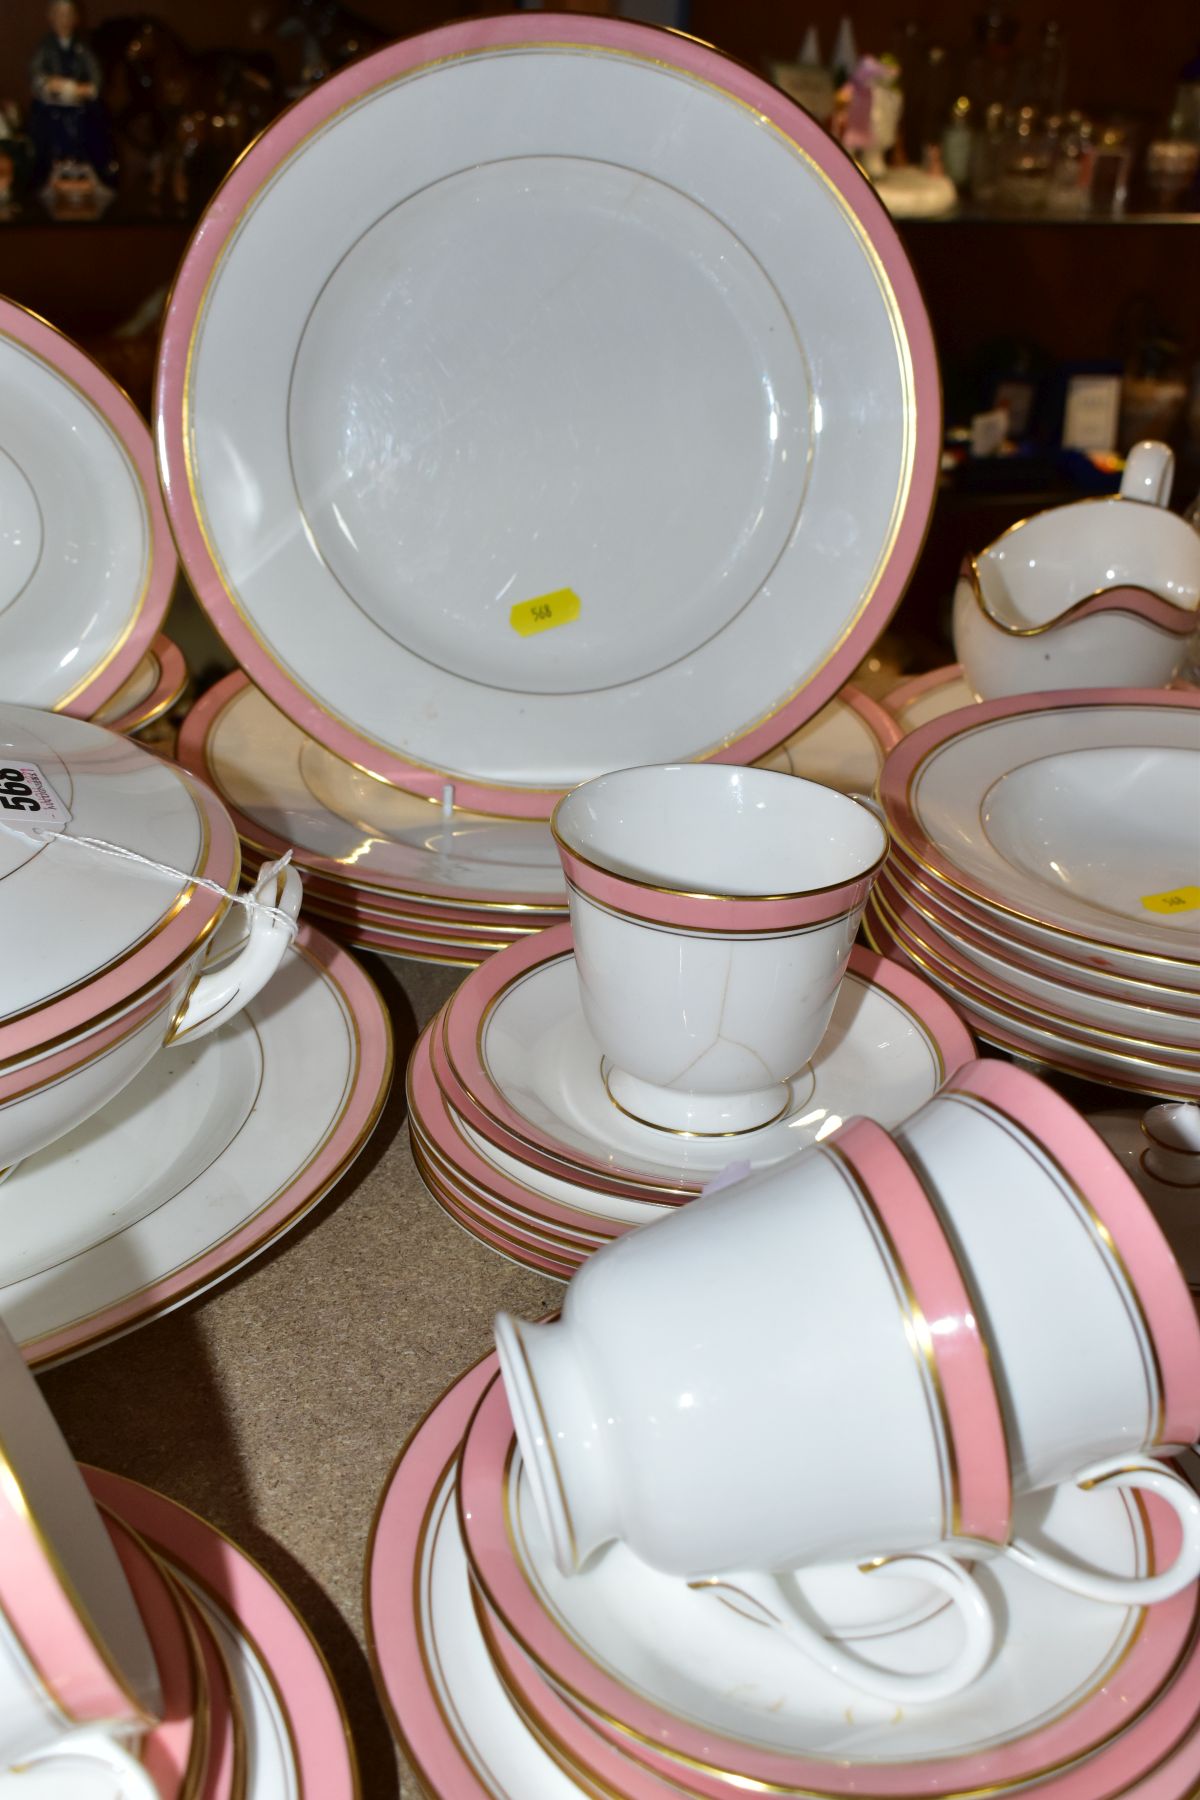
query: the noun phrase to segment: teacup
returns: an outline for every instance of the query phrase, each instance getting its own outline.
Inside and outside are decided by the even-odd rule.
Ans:
[[[965,563],[954,597],[953,634],[956,655],[978,700],[1019,693],[1066,689],[1166,685],[1181,671],[1200,603],[1200,535],[1168,509],[1174,458],[1167,445],[1148,441],[1135,445],[1128,459],[1119,496],[1082,501],[1045,511],[1008,529],[978,556]]]
[[[1187,1285],[1146,1201],[1096,1132],[1068,1103],[1033,1075],[995,1058],[966,1065],[894,1134],[940,1214],[990,1343],[1016,1484],[1033,1490],[1074,1478],[1097,1458],[1120,1456],[1133,1463],[1153,1446],[1184,1446],[1200,1435],[1200,1327]]]
[[[153,1652],[112,1543],[70,1453],[12,1339],[0,1325],[0,1652],[0,1770],[13,1770],[42,1757],[59,1770],[65,1792],[68,1771],[84,1793],[99,1787],[104,1770],[118,1770],[132,1800],[154,1800],[156,1790],[126,1745],[156,1720],[163,1702]]]
[[[1007,1554],[1056,1585],[1119,1605],[1150,1604],[1181,1590],[1200,1573],[1200,1500],[1184,1482],[1140,1450],[1155,1437],[1128,1431],[1124,1388],[1093,1396],[1087,1430],[1070,1436],[1075,1387],[1052,1379],[1053,1361],[1041,1361],[1038,1376],[1065,1444],[1048,1470],[1029,1463],[1026,1431],[1009,1462],[1008,1413],[998,1390],[1013,1327],[1007,1316],[991,1341],[929,1198],[900,1149],[879,1126],[858,1119],[799,1157],[739,1182],[597,1252],[571,1281],[560,1323],[530,1326],[500,1315],[496,1339],[518,1439],[556,1564],[565,1574],[581,1567],[598,1546],[618,1536],[651,1567],[683,1576],[776,1627],[812,1657],[866,1691],[897,1699],[934,1699],[965,1687],[986,1661],[993,1627],[965,1563]],[[966,1630],[958,1657],[917,1684],[883,1677],[843,1645],[834,1650],[788,1609],[771,1572],[843,1562],[896,1577],[925,1577],[957,1604]],[[1168,1570],[1131,1581],[1073,1564],[1011,1536],[1013,1477],[1021,1491],[1063,1480],[1146,1489],[1166,1501],[1181,1519],[1183,1548]],[[1178,1351],[1200,1407],[1200,1329]],[[1056,1304],[1060,1319],[1076,1317],[1069,1255]],[[1029,1246],[1009,1239],[1007,1265],[1018,1270]],[[1173,1387],[1171,1427],[1189,1419]]]
[[[815,1053],[828,1023],[870,886],[886,854],[886,833],[871,809],[829,788],[779,773],[714,763],[627,769],[586,783],[558,803],[552,825],[566,877],[583,1013],[604,1057],[603,1073],[612,1102],[635,1118],[656,1127],[700,1135],[724,1135],[753,1130],[779,1116],[790,1102],[789,1082]]]

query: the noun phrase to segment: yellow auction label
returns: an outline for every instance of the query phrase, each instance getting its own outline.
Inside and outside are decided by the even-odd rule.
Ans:
[[[528,636],[575,621],[581,613],[581,603],[577,594],[571,588],[563,588],[513,605],[510,612],[510,625],[520,636]]]
[[[1171,914],[1194,910],[1200,908],[1200,886],[1190,885],[1173,890],[1156,894],[1142,896],[1141,903],[1146,909],[1156,913]]]

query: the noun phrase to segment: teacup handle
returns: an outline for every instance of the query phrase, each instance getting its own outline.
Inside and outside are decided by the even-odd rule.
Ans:
[[[1200,1576],[1200,1497],[1189,1484],[1152,1458],[1134,1456],[1105,1459],[1078,1473],[1074,1483],[1083,1490],[1106,1486],[1153,1492],[1175,1511],[1182,1529],[1182,1546],[1169,1568],[1153,1576],[1122,1578],[1078,1567],[1020,1538],[1014,1538],[1005,1553],[1037,1575],[1069,1591],[1088,1598],[1124,1605],[1150,1605],[1171,1598]]]
[[[884,1558],[861,1566],[865,1579],[892,1578],[921,1581],[942,1591],[957,1609],[963,1624],[963,1642],[957,1654],[941,1668],[922,1675],[907,1675],[884,1669],[857,1656],[841,1641],[826,1637],[789,1606],[777,1582],[768,1573],[754,1572],[690,1581],[690,1588],[709,1593],[747,1618],[772,1629],[834,1677],[876,1698],[902,1705],[936,1702],[958,1693],[976,1680],[991,1657],[995,1638],[994,1618],[981,1590],[966,1569],[950,1555],[936,1548]]]
[[[239,951],[215,969],[206,969],[198,976],[165,1040],[166,1044],[197,1038],[227,1022],[261,991],[277,970],[293,937],[283,919],[295,920],[302,897],[302,881],[295,868],[278,860],[262,868],[252,896],[263,903],[263,909],[251,912],[249,933]]]
[[[1167,506],[1173,482],[1175,458],[1172,450],[1165,443],[1147,439],[1134,445],[1128,455],[1121,482],[1120,492],[1122,497],[1161,507]]]

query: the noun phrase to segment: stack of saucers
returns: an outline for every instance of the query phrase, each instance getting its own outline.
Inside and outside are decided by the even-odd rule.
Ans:
[[[1200,1500],[1169,1457],[1200,1425],[1200,1332],[1177,1266],[1136,1192],[1079,1115],[1029,1074],[994,1061],[969,1065],[895,1134],[852,1120],[815,1148],[600,1252],[572,1281],[558,1322],[497,1321],[497,1351],[450,1388],[405,1446],[384,1488],[367,1556],[368,1630],[378,1683],[424,1789],[435,1800],[562,1800],[581,1791],[621,1800],[731,1800],[750,1791],[826,1800],[863,1794],[910,1800],[1015,1791],[1052,1800],[1192,1800],[1200,1773]]]
[[[869,902],[866,923],[876,948],[907,959],[951,998],[978,1034],[1004,1048],[1069,1072],[1166,1098],[1200,1098],[1200,694],[1159,690],[1109,690],[1016,697],[975,705],[922,725],[888,756],[880,791],[893,841],[892,857]]]
[[[0,1493],[0,1616],[5,1652],[0,1678],[0,1791],[31,1800],[278,1800],[298,1794],[350,1800],[361,1792],[344,1712],[320,1652],[298,1614],[275,1584],[220,1532],[181,1506],[129,1479],[77,1466],[8,1333],[0,1325],[0,1454],[5,1478]]]
[[[894,1125],[922,1103],[972,1054],[971,1040],[952,1010],[924,981],[851,943],[884,838],[873,812],[831,789],[771,772],[687,766],[627,771],[583,786],[558,809],[555,828],[569,883],[572,920],[502,951],[463,982],[421,1037],[409,1065],[409,1124],[414,1155],[433,1196],[461,1226],[508,1257],[556,1276],[567,1276],[601,1244],[692,1199],[735,1164],[763,1168],[826,1136],[854,1113]]]

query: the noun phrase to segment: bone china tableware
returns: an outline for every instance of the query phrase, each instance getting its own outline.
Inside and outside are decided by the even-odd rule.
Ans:
[[[101,1112],[21,1164],[0,1183],[0,1313],[31,1365],[40,1366],[96,1346],[182,1303],[234,1272],[302,1219],[348,1169],[373,1131],[392,1078],[392,1045],[389,1019],[373,983],[350,955],[305,924],[271,984],[237,1016],[201,1042],[169,1045]]]
[[[11,1768],[30,1754],[49,1749],[94,1760],[87,1748],[101,1734],[110,1741],[104,1754],[124,1769],[132,1795],[150,1800],[153,1792],[118,1740],[135,1740],[161,1714],[162,1694],[151,1646],[118,1559],[63,1439],[9,1335],[0,1328],[0,1646],[0,1766]]]
[[[4,398],[0,463],[0,699],[90,717],[116,695],[149,651],[170,599],[177,564],[159,488],[150,433],[131,401],[90,357],[46,322],[9,300],[0,299],[0,393]]]
[[[427,1792],[438,1800],[568,1800],[582,1788],[632,1800],[677,1800],[681,1792],[720,1797],[766,1782],[792,1794],[963,1795],[1022,1782],[1048,1800],[1100,1800],[1145,1793],[1148,1800],[1187,1800],[1200,1767],[1196,1591],[1147,1610],[1101,1607],[1052,1590],[1008,1562],[981,1571],[980,1580],[998,1583],[1016,1627],[978,1684],[953,1700],[905,1712],[858,1697],[847,1717],[846,1690],[812,1669],[800,1683],[777,1666],[790,1652],[780,1639],[719,1606],[695,1605],[696,1597],[614,1549],[585,1576],[563,1584],[583,1600],[594,1573],[603,1590],[590,1615],[616,1651],[621,1637],[642,1642],[640,1658],[622,1671],[626,1683],[667,1685],[645,1738],[607,1729],[599,1714],[577,1715],[528,1662],[518,1690],[510,1672],[520,1655],[480,1598],[463,1551],[455,1477],[462,1437],[497,1368],[492,1356],[455,1382],[409,1439],[381,1494],[366,1555],[367,1634],[376,1678],[396,1731]],[[1131,1569],[1146,1566],[1161,1519],[1151,1496],[1145,1516],[1128,1495],[1102,1490],[1087,1497],[1066,1488],[1041,1524],[1047,1540],[1084,1529],[1099,1559]],[[911,1616],[886,1635],[861,1625],[880,1655],[906,1664],[939,1650],[937,1617],[914,1632]],[[722,1781],[716,1771],[731,1736],[733,1762],[749,1762],[759,1779]],[[623,1612],[613,1606],[625,1574],[634,1577]],[[765,1675],[761,1690],[744,1680],[751,1667]],[[566,1659],[557,1658],[553,1679],[567,1681]],[[614,1679],[611,1694],[622,1705],[628,1692]]]
[[[907,736],[888,756],[879,791],[903,872],[911,867],[934,892],[944,890],[971,916],[989,919],[1008,936],[1125,975],[1200,992],[1200,806],[1200,694],[1164,691],[1110,690],[1007,698],[933,721]]]
[[[487,812],[547,817],[557,793],[618,763],[704,758],[747,763],[783,741],[835,693],[897,605],[922,539],[937,476],[941,407],[929,325],[898,236],[869,184],[810,117],[762,79],[695,41],[617,19],[520,14],[462,21],[391,46],[335,75],[270,127],[236,166],[199,226],[177,276],[164,328],[156,402],[158,445],[169,510],[191,583],[241,664],[278,706],[332,750],[384,780]]]
[[[1080,1366],[1105,1371],[1088,1391],[1082,1374],[1047,1380],[1052,1356],[1011,1350],[1025,1289],[997,1257],[983,1289],[1000,1291],[996,1307],[979,1321],[931,1202],[891,1138],[871,1121],[855,1120],[808,1153],[710,1195],[595,1254],[571,1281],[561,1322],[533,1327],[500,1315],[496,1341],[533,1495],[560,1571],[571,1574],[616,1536],[653,1566],[743,1598],[809,1649],[802,1632],[763,1596],[763,1580],[729,1569],[784,1570],[806,1563],[884,1557],[889,1573],[916,1570],[940,1540],[949,1554],[1014,1554],[1032,1571],[1089,1597],[1119,1602],[1169,1598],[1200,1571],[1200,1501],[1143,1450],[1190,1440],[1200,1426],[1200,1333],[1183,1280],[1142,1199],[1078,1115],[1049,1095],[1050,1140],[1075,1175],[1089,1175],[1098,1225],[1121,1248],[1109,1265],[1078,1235],[1065,1194],[1037,1170],[1037,1139],[992,1147],[995,1125],[950,1113],[961,1170],[991,1154],[1000,1191],[1020,1179],[1034,1216],[1045,1210],[1049,1288],[1080,1297],[1081,1320],[1059,1299],[1054,1333],[1074,1335]],[[1148,1488],[1176,1510],[1184,1530],[1180,1554],[1168,1569],[1131,1586],[1012,1543],[1008,1432],[1020,1491],[1071,1479],[1084,1488],[1114,1483]],[[946,1135],[946,1106],[936,1097],[904,1131],[904,1146]],[[882,1429],[891,1473],[885,1508],[860,1459],[879,1453]],[[951,1093],[992,1093],[990,1065],[970,1064],[953,1079]],[[1016,1095],[1036,1110],[1042,1084],[1018,1076]],[[1122,1316],[1145,1316],[1147,1344],[1119,1328]],[[833,1362],[842,1380],[814,1385],[811,1371]],[[937,1165],[937,1195],[958,1191],[943,1162]],[[719,1274],[723,1305],[715,1319],[706,1298]],[[883,1422],[864,1438],[858,1402]],[[1114,1300],[1089,1289],[1119,1272]],[[859,1666],[838,1671],[873,1692]],[[996,1387],[1006,1387],[1012,1415],[1004,1421]],[[1147,1393],[1146,1358],[1163,1372]],[[1027,1402],[1023,1380],[1041,1381],[1037,1398]],[[794,1305],[782,1302],[778,1280],[789,1282]],[[940,1414],[944,1439],[926,1433]]]
[[[0,936],[8,948],[0,997],[0,1167],[8,1166],[60,1136],[118,1093],[165,1043],[209,1031],[247,1002],[270,979],[286,949],[301,893],[296,872],[271,864],[259,876],[254,916],[235,956],[228,957],[228,932],[213,938],[231,906],[226,894],[238,877],[238,848],[232,825],[214,796],[193,778],[121,737],[76,720],[19,707],[0,707]]]
[[[1030,691],[1164,685],[1180,672],[1200,604],[1200,537],[1186,521],[1167,510],[1174,459],[1167,445],[1146,441],[1131,450],[1118,497],[1086,500],[1043,512],[1012,527],[965,567],[955,593],[953,619],[954,646],[972,695],[983,700]]]
[[[90,1467],[82,1471],[93,1498],[141,1536],[203,1614],[229,1667],[247,1734],[245,1800],[359,1800],[362,1791],[344,1708],[320,1649],[290,1601],[248,1555],[217,1529],[181,1505],[132,1480]]]
[[[781,1117],[791,1104],[790,1081],[815,1053],[829,1021],[873,876],[886,856],[886,835],[872,811],[834,790],[772,772],[690,764],[623,770],[583,785],[559,803],[551,823],[566,876],[582,1011],[605,1057],[604,1084],[615,1106],[638,1121],[665,1129],[715,1137],[755,1130]]]

